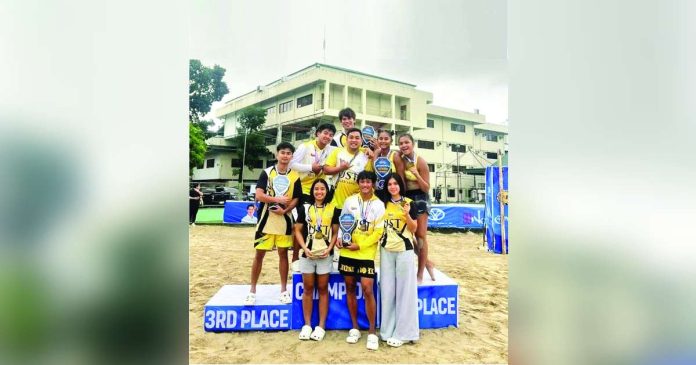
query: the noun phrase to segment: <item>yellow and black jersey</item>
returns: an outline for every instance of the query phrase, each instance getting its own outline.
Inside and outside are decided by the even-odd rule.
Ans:
[[[406,223],[406,217],[401,205],[403,201],[410,204],[409,216],[413,219],[417,219],[417,207],[411,199],[404,197],[402,201],[394,202],[390,200],[386,202],[384,218],[384,232],[380,240],[380,245],[388,251],[395,252],[399,252],[409,250],[413,250],[415,239],[413,233],[408,230]]]
[[[359,193],[347,198],[343,207],[341,214],[351,213],[355,218],[356,226],[352,233],[353,241],[359,245],[360,249],[355,252],[343,247],[340,251],[340,256],[363,260],[374,260],[377,250],[377,244],[384,231],[384,220],[385,210],[384,203],[373,194],[370,200],[363,201]]]
[[[315,140],[301,143],[297,148],[290,163],[290,167],[297,172],[301,180],[303,194],[310,195],[310,188],[314,181],[319,178],[325,178],[323,172],[316,174],[312,170],[312,164],[315,162],[321,165],[323,165],[331,149],[327,146],[323,149],[319,148]]]
[[[342,161],[350,162],[350,168],[334,176],[335,185],[333,195],[332,203],[339,209],[344,205],[346,198],[359,192],[359,186],[357,180],[357,175],[364,170],[370,171],[374,171],[372,164],[365,153],[366,148],[359,148],[355,154],[351,154],[346,148],[335,148],[331,153],[326,160],[326,166],[339,167]]]
[[[292,235],[293,217],[291,211],[284,215],[280,215],[270,212],[268,208],[269,205],[261,202],[259,209],[258,222],[255,230],[259,233],[283,235]],[[267,195],[274,197],[276,194],[273,188],[273,180],[278,174],[275,165],[263,170],[257,182],[256,188],[264,190]],[[299,199],[301,198],[302,188],[299,176],[295,171],[288,169],[286,174],[290,182],[286,196]]]
[[[313,205],[305,204],[297,208],[297,224],[302,224],[302,234],[305,239],[305,243],[311,252],[314,240],[323,240],[328,247],[332,239],[332,225],[339,225],[338,216],[335,211],[335,207],[331,202],[321,207]],[[307,256],[302,251],[302,258]],[[318,231],[317,226],[320,226]],[[316,233],[321,232],[320,235]]]
[[[345,147],[347,144],[347,136],[344,131],[336,132],[330,144],[331,146],[340,147]]]

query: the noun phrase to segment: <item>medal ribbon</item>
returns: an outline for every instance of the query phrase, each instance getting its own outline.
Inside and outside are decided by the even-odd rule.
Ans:
[[[360,198],[359,200],[361,216],[361,223],[365,225],[367,225],[366,215],[370,205],[371,205],[372,199],[367,201],[366,203]],[[363,228],[367,229],[367,226]]]

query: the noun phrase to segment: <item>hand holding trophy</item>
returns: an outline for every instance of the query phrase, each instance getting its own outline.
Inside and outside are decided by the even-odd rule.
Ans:
[[[272,179],[272,183],[274,192],[276,197],[285,196],[290,186],[290,182],[289,178],[285,175],[278,175]],[[280,203],[271,203],[269,207],[270,210],[276,211],[284,209],[286,206]],[[289,201],[289,200],[286,196],[284,200]]]
[[[339,225],[343,233],[341,239],[343,243],[343,248],[352,244],[352,232],[356,225],[356,220],[353,214],[349,213],[345,213],[339,216]]]

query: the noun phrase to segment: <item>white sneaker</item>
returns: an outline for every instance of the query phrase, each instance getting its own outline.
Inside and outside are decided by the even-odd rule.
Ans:
[[[379,338],[374,334],[369,334],[367,337],[367,341],[366,348],[370,350],[377,350],[379,346]]]
[[[304,325],[301,330],[299,336],[298,336],[300,340],[309,340],[312,333],[312,329],[311,326],[305,325]]]
[[[249,292],[247,296],[244,301],[244,305],[253,305],[255,304],[256,296],[256,295],[257,294]]]
[[[354,328],[350,330],[349,333],[348,337],[346,338],[346,342],[353,344],[358,342],[361,337],[360,331],[357,329]]]

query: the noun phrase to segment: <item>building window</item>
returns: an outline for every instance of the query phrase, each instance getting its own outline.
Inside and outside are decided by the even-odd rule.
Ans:
[[[265,137],[265,145],[272,145],[276,144],[276,137]]]
[[[435,172],[435,165],[433,164],[427,164],[428,166],[429,172]]]
[[[300,108],[304,106],[311,105],[312,103],[312,99],[313,95],[312,94],[308,94],[297,99],[297,108]]]
[[[283,113],[288,111],[291,110],[292,106],[292,101],[288,101],[279,105],[279,113]]]
[[[266,116],[269,117],[274,115],[275,113],[275,106],[273,106],[266,109]]]
[[[451,123],[451,131],[461,132],[465,132],[465,125],[461,124],[453,123]]]
[[[292,141],[292,137],[293,133],[291,132],[282,132],[282,134],[281,138],[282,142],[290,142]]]
[[[207,159],[206,162],[206,168],[210,168],[214,167],[215,159]]]
[[[465,166],[457,165],[452,165],[452,172],[455,173],[462,172],[466,173],[466,169]]]
[[[452,152],[456,152],[465,153],[466,151],[466,145],[452,144],[451,146],[451,150]]]
[[[264,165],[263,160],[255,160],[253,164],[253,168],[263,168]]]
[[[231,162],[231,167],[234,168],[241,168],[242,164],[241,159],[232,159]]]
[[[417,145],[418,148],[434,150],[434,142],[432,141],[428,141],[418,140]]]
[[[485,136],[487,141],[497,142],[498,138],[496,134],[492,133],[486,133]]]
[[[498,156],[497,153],[493,152],[486,152],[486,158],[491,159],[497,159]]]
[[[296,141],[308,139],[310,138],[309,131],[299,131],[295,133],[295,139]]]
[[[434,120],[430,119],[427,119],[427,128],[434,128]]]
[[[453,198],[455,197],[455,189],[448,189],[448,197]]]

